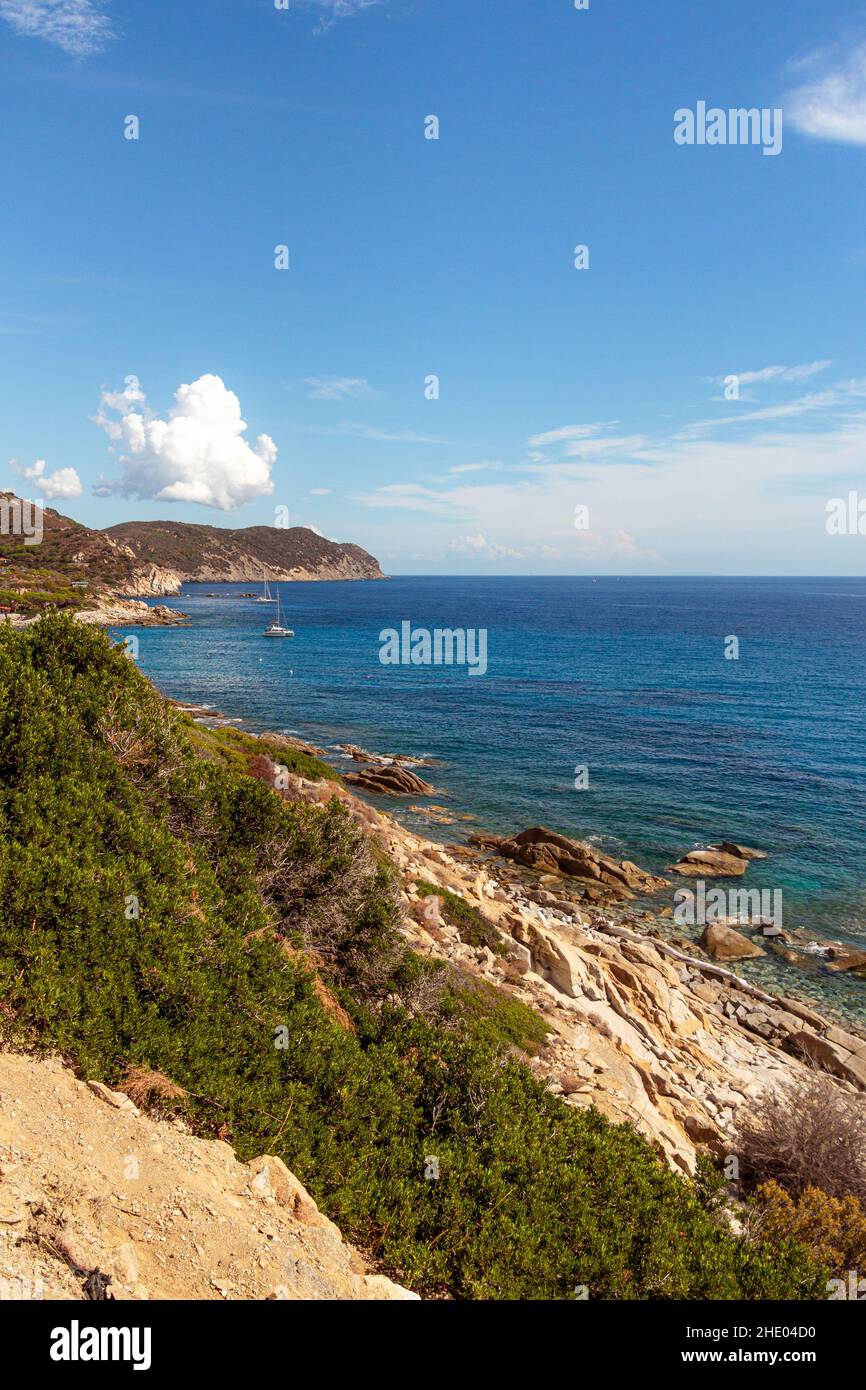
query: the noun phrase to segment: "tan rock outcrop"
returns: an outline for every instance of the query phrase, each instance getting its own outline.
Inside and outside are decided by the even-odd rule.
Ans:
[[[61,1061],[0,1052],[0,1299],[82,1299],[85,1280],[96,1270],[109,1278],[108,1295],[117,1299],[251,1299],[328,1300],[413,1299],[415,1295],[368,1269],[362,1256],[345,1242],[296,1177],[272,1154],[242,1164],[227,1143],[196,1138],[178,1124],[141,1115],[128,1097],[97,1082],[82,1083]]]
[[[161,604],[149,605],[141,600],[131,599],[123,599],[107,596],[94,608],[79,611],[76,615],[77,620],[87,625],[104,626],[173,626],[187,622],[188,614]]]
[[[377,764],[363,769],[357,773],[347,774],[346,781],[366,791],[381,795],[398,796],[421,796],[434,794],[435,788],[405,766],[395,765],[386,766]]]
[[[862,1040],[853,1038],[839,1029],[831,1029],[823,1036],[808,1032],[793,1033],[788,1039],[786,1045],[793,1054],[807,1057],[814,1063],[842,1080],[847,1081],[862,1091],[866,1091],[866,1048]],[[857,1046],[854,1052],[833,1038],[833,1034],[854,1042]]]
[[[768,858],[766,852],[728,841],[722,841],[717,848],[722,852],[742,859],[751,860]]]

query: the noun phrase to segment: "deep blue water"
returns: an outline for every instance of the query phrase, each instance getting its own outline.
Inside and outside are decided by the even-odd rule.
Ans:
[[[430,775],[450,807],[473,815],[479,828],[511,832],[539,822],[594,842],[646,866],[661,868],[695,845],[726,837],[763,848],[771,857],[749,869],[746,884],[784,889],[785,924],[866,942],[866,579],[397,578],[387,582],[281,584],[284,614],[298,634],[291,642],[267,641],[260,635],[273,610],[238,597],[248,585],[192,585],[171,603],[191,614],[189,629],[139,629],[140,666],[167,695],[209,704],[253,728],[293,731],[325,747],[349,740],[372,750],[432,756],[440,761]],[[422,627],[487,628],[488,672],[478,678],[459,668],[382,666],[378,633],[405,620]],[[589,765],[589,790],[574,790],[574,768]],[[724,660],[725,637],[739,637],[740,660]],[[468,829],[427,827],[429,834],[452,840]]]

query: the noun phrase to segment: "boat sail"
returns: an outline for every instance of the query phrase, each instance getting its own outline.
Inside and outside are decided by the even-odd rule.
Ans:
[[[256,598],[256,602],[261,603],[272,603],[275,601],[270,592],[265,569],[263,568],[263,591],[261,595]]]
[[[277,587],[275,603],[277,604],[275,618],[264,631],[263,635],[267,637],[278,638],[290,638],[294,637],[294,630],[280,624],[280,616],[279,591]]]

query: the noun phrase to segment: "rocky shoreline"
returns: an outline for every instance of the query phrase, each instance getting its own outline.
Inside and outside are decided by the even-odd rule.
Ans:
[[[415,832],[359,794],[370,789],[287,774],[274,779],[283,797],[323,805],[335,797],[388,855],[398,874],[402,933],[414,949],[530,1005],[549,1031],[546,1045],[524,1059],[552,1093],[570,1106],[596,1106],[609,1120],[630,1122],[679,1171],[693,1172],[700,1151],[736,1155],[738,1116],[769,1088],[783,1088],[817,1066],[849,1093],[866,1093],[866,1031],[828,1016],[808,1000],[770,993],[709,958],[696,942],[666,940],[656,919],[643,913],[637,896],[653,892],[660,880],[628,861],[617,863],[594,849],[539,826],[510,838],[476,835],[470,844],[440,845]],[[449,895],[456,895],[484,926],[486,941],[481,945],[448,915]],[[292,745],[322,754],[295,738]]]
[[[79,610],[75,614],[76,620],[86,625],[109,627],[126,625],[136,627],[181,626],[187,624],[189,615],[166,605],[150,605],[137,599],[120,599],[112,595],[103,597],[93,608]],[[38,621],[41,615],[28,616],[20,613],[9,613],[4,617],[14,629],[23,629]]]
[[[108,598],[94,609],[81,611],[76,614],[77,620],[90,625],[105,626],[127,625],[136,626],[180,626],[188,622],[188,614],[161,604],[151,605],[136,599]]]

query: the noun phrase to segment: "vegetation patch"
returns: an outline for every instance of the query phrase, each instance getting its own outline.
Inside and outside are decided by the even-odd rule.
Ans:
[[[546,1045],[550,1029],[539,1013],[508,991],[451,966],[451,982],[440,1003],[440,1016],[444,1022],[452,1021],[458,1026],[500,1047],[516,1049],[531,1056],[537,1055]]]
[[[441,910],[443,919],[456,929],[462,943],[477,948],[485,946],[501,957],[508,957],[508,950],[500,933],[492,923],[488,922],[480,911],[469,904],[459,894],[422,880],[416,880],[416,889],[421,897],[435,896],[441,900]]]
[[[257,736],[230,726],[209,728],[196,722],[189,716],[185,716],[190,743],[203,755],[226,766],[241,770],[249,765],[253,758],[265,757],[292,773],[313,781],[327,780],[341,782],[340,775],[320,758],[281,740]]]

